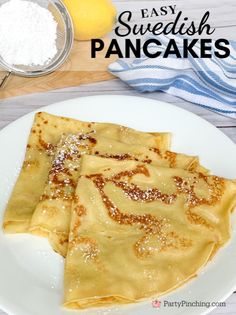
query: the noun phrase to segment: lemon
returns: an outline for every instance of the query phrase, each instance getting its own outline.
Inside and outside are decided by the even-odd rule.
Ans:
[[[74,26],[75,34],[75,39],[80,40],[87,40],[94,39],[102,37],[111,31],[115,21],[116,14],[116,10],[114,6],[110,0],[63,0],[72,18]]]

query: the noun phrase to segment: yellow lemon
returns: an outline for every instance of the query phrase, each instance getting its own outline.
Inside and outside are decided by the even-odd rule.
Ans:
[[[116,10],[114,6],[110,0],[63,0],[72,18],[74,26],[75,34],[75,38],[79,40],[88,40],[102,37],[111,31],[115,21],[116,14]]]

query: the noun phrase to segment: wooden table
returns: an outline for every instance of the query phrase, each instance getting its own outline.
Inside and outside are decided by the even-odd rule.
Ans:
[[[105,94],[140,95],[140,94],[118,80],[116,79],[105,82],[60,90],[8,99],[0,101],[0,129],[23,115],[46,105],[63,100],[85,96]],[[166,0],[162,1],[142,1],[116,0],[115,3],[120,11],[128,9],[133,11],[135,19],[139,21],[139,12],[140,8],[145,8],[154,6],[167,5],[175,3],[179,6],[183,8],[187,15],[195,19],[200,16],[205,11],[210,9],[212,13],[211,21],[213,26],[217,28],[215,36],[220,37],[235,39],[236,35],[236,0],[199,0],[177,1],[170,2]],[[177,98],[163,93],[153,93],[149,94],[141,95],[150,98],[160,100],[174,104],[179,107],[184,108],[204,118],[220,129],[232,139],[236,144],[236,120],[229,119]],[[226,315],[224,314],[236,315],[236,294],[233,294],[227,301],[227,307],[214,310],[211,314]],[[6,314],[0,311],[0,315]]]

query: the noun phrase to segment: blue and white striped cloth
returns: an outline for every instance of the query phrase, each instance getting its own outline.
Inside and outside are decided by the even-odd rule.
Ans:
[[[172,56],[165,59],[160,57],[154,59],[143,56],[139,59],[121,59],[109,66],[109,71],[113,74],[118,77],[129,85],[141,92],[147,92],[162,91],[181,98],[187,101],[191,102],[220,114],[236,119],[236,42],[231,42],[231,56],[225,59],[220,59],[214,56],[210,59],[195,59],[191,56],[187,59],[177,58]],[[166,36],[157,37],[162,43],[163,51],[169,40]],[[183,47],[181,45],[182,41],[179,37],[175,37],[181,52]],[[153,48],[155,52],[157,47],[150,47],[150,52]]]

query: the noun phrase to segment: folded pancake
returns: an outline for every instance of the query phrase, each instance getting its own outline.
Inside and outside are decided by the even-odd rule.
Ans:
[[[96,155],[107,158],[112,158],[116,160],[133,160],[145,163],[167,167],[174,167],[186,169],[193,169],[199,166],[197,158],[175,153],[168,151],[162,151],[158,149],[145,147],[133,144],[127,144],[94,134],[87,135],[81,134],[73,135],[63,136],[50,171],[48,181],[41,199],[34,212],[30,226],[29,231],[37,235],[48,237],[51,244],[55,251],[65,257],[67,250],[70,221],[71,205],[79,176],[80,163],[82,155],[87,154]]]
[[[92,156],[83,156],[81,164],[81,170],[72,210],[71,226],[68,250],[65,267],[65,296],[64,305],[69,308],[81,308],[134,302],[155,296],[161,295],[178,287],[196,275],[220,246],[224,244],[230,237],[230,214],[236,202],[236,183],[214,176],[206,176],[201,173],[195,173],[179,169],[164,168],[133,161],[120,161]]]
[[[117,125],[112,124],[94,123],[83,122],[68,118],[60,117],[44,113],[37,113],[30,134],[28,141],[25,159],[19,176],[6,209],[3,226],[6,233],[18,233],[27,232],[31,218],[40,197],[43,193],[54,154],[56,146],[60,140],[62,134],[67,134],[81,132],[88,133],[93,132],[105,134],[108,137],[128,143],[134,143],[152,146],[158,149],[169,149],[170,141],[170,134],[150,134],[136,131],[132,129]]]

